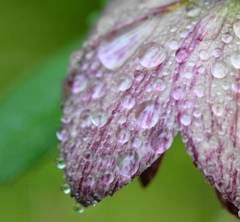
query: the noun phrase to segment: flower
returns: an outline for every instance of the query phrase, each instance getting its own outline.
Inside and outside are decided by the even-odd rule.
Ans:
[[[194,164],[205,176],[207,180],[216,190],[223,205],[237,216],[240,205],[240,73],[240,2],[236,0],[220,1],[212,0],[208,1],[204,0],[193,2],[180,1],[176,2],[159,0],[138,1],[117,0],[110,2],[82,50],[74,51],[70,58],[69,74],[65,82],[65,92],[66,96],[63,107],[62,126],[58,134],[61,143],[59,148],[61,155],[65,162],[65,173],[67,182],[71,189],[71,196],[85,207],[90,206],[113,194],[139,175],[146,186],[154,176],[164,153],[171,145],[176,133],[180,133]]]

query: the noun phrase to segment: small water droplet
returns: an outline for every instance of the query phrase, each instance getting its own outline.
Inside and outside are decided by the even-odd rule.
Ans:
[[[223,109],[223,104],[218,103],[214,103],[212,106],[212,110],[215,115],[218,116],[222,116],[223,115],[224,107]]]
[[[63,142],[67,141],[68,137],[68,133],[65,129],[61,129],[56,133],[58,134],[56,134],[58,139]]]
[[[216,61],[211,69],[211,71],[212,75],[216,78],[224,78],[227,74],[228,71],[226,63],[222,61]]]
[[[83,151],[83,155],[82,153],[84,159],[88,161],[89,161],[93,158],[93,154],[92,151],[88,150]]]
[[[117,169],[120,174],[126,177],[130,178],[137,172],[139,165],[139,157],[137,153],[138,152],[128,151],[118,155],[118,157],[116,162],[117,166]]]
[[[186,8],[187,16],[190,17],[194,17],[198,16],[201,10],[200,6],[196,3],[192,2],[191,2],[187,4],[185,10]]]
[[[228,44],[233,40],[233,36],[228,32],[227,32],[223,34],[222,37],[222,41],[227,44]]]
[[[135,114],[136,120],[138,125],[143,128],[151,128],[156,125],[159,119],[161,108],[160,110],[160,105],[152,101],[146,101],[139,105],[139,106]]]
[[[181,116],[180,120],[181,124],[183,124],[185,126],[189,126],[191,123],[192,119],[190,115],[186,114],[185,114]]]
[[[240,38],[240,20],[236,20],[238,21],[234,22],[233,27],[233,29],[237,37]]]
[[[216,171],[216,167],[215,166],[210,164],[211,165],[208,165],[206,169],[207,171],[207,173],[212,174],[214,174]]]
[[[235,93],[240,93],[240,80],[236,81],[236,82],[232,84],[232,89],[233,89]]]
[[[175,55],[176,61],[179,63],[184,63],[188,60],[189,54],[187,49],[185,48],[180,48],[176,51]]]
[[[176,100],[180,100],[183,96],[183,92],[181,88],[177,88],[175,89],[174,89],[172,93],[172,97]]]
[[[56,161],[56,166],[60,169],[64,169],[66,165],[63,157],[61,156],[59,156],[57,157],[55,163]]]
[[[127,129],[119,129],[116,134],[116,138],[118,142],[123,144],[129,141],[131,134],[130,136],[130,131]]]
[[[155,42],[148,42],[150,43],[142,44],[140,47],[138,53],[138,57],[140,64],[144,67],[148,69],[151,69],[156,67],[165,61],[165,60],[167,56],[167,52],[164,46],[161,45]]]
[[[100,179],[102,180],[100,181],[107,185],[113,182],[114,178],[114,173],[112,171],[108,170],[106,170],[102,175]]]
[[[88,81],[86,77],[82,75],[79,75],[75,77],[72,85],[71,88],[72,93],[76,94],[77,93],[81,92],[81,91],[85,90],[86,86],[87,88]]]
[[[107,123],[108,117],[107,113],[101,109],[98,109],[96,110],[92,113],[91,118],[93,124],[99,127],[102,127]]]
[[[236,51],[238,52],[234,52],[231,56],[231,62],[234,67],[234,68],[239,69],[240,69],[240,51]]]
[[[141,138],[137,137],[135,137],[132,143],[132,146],[136,148],[138,148],[142,145],[142,141]]]
[[[102,97],[104,96],[106,91],[105,87],[105,83],[103,82],[97,81],[93,83],[92,84],[89,90],[93,99],[97,99]]]
[[[223,50],[220,48],[215,48],[213,51],[213,56],[217,58],[221,56]]]
[[[84,211],[84,207],[79,203],[75,203],[77,204],[74,204],[73,208],[75,212],[79,213],[83,213]]]
[[[83,51],[81,50],[76,50],[72,52],[69,59],[71,64],[71,65],[75,66],[75,65],[80,63],[82,59],[83,55]]]
[[[117,88],[121,91],[125,91],[131,87],[132,85],[132,78],[130,76],[122,74],[124,75],[120,76],[117,80],[117,84],[116,82],[117,86]]]
[[[121,102],[122,106],[128,109],[131,109],[135,104],[135,98],[130,94],[126,94],[122,96]]]
[[[154,86],[155,90],[160,92],[165,90],[166,88],[166,82],[165,81],[161,79],[157,79],[154,83]]]
[[[118,120],[118,121],[120,124],[124,124],[125,123],[127,119],[126,116],[122,115],[121,115]]]
[[[209,55],[208,51],[202,49],[202,50],[199,51],[199,55],[200,59],[204,61],[209,59],[210,56]]]
[[[204,86],[200,84],[201,85],[197,85],[194,90],[194,92],[199,98],[203,97],[204,93]]]
[[[175,40],[171,40],[173,41],[169,42],[169,48],[173,50],[177,50],[179,47],[179,45],[177,41]]]
[[[184,77],[188,79],[191,79],[193,77],[193,73],[189,71],[188,71],[184,73]]]
[[[82,127],[86,127],[90,125],[91,125],[92,121],[91,120],[91,111],[88,109],[84,110],[81,112],[79,119],[80,118],[81,125]]]
[[[63,183],[61,186],[61,189],[64,194],[69,194],[71,190],[70,187],[67,183]]]

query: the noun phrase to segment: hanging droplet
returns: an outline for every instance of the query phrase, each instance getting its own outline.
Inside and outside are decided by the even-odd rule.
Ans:
[[[99,127],[102,127],[107,123],[108,117],[107,113],[101,109],[98,109],[96,110],[92,113],[91,118],[93,124]]]
[[[55,163],[56,161],[56,166],[60,169],[64,169],[66,165],[63,157],[59,156],[57,157]]]
[[[139,155],[136,153],[138,152],[128,151],[118,155],[118,157],[116,162],[117,166],[117,169],[120,174],[126,177],[130,178],[137,172],[139,165]]]
[[[236,20],[238,21],[234,22],[233,27],[234,32],[239,39],[240,37],[240,20]]]
[[[73,207],[74,211],[78,213],[83,213],[84,211],[84,207],[79,203],[75,203]]]
[[[234,68],[239,69],[240,69],[240,51],[236,51],[238,52],[234,52],[231,56],[231,62],[234,67]]]
[[[61,190],[62,190],[64,194],[69,194],[71,190],[70,191],[70,187],[67,183],[63,183],[61,186]]]
[[[153,32],[156,25],[156,21],[154,17],[136,22],[132,24],[119,29],[106,35],[101,42],[98,51],[98,56],[101,62],[106,68],[111,70],[115,70],[121,67],[133,54],[150,34]]]
[[[200,6],[196,3],[192,2],[191,2],[187,4],[186,7],[187,16],[190,17],[195,17],[199,15],[201,10]]]
[[[211,69],[211,71],[212,75],[216,78],[224,78],[227,74],[228,71],[226,63],[222,61],[216,61]]]
[[[138,53],[138,57],[140,64],[144,67],[148,69],[152,69],[157,67],[159,65],[164,62],[167,56],[167,52],[164,46],[161,45],[155,42],[148,42],[150,43],[142,44],[140,47]]]
[[[159,119],[160,115],[160,110],[161,112],[160,106],[159,104],[155,104],[155,102],[151,101],[146,101],[139,105],[139,106],[135,114],[136,120],[138,125],[143,128],[151,128],[156,125]]]

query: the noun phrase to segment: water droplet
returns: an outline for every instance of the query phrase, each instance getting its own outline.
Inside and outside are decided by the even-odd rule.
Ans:
[[[112,171],[108,170],[106,170],[102,175],[100,179],[102,180],[100,181],[107,185],[113,182],[114,178],[114,173]]]
[[[83,55],[83,51],[81,50],[76,50],[72,52],[69,59],[72,66],[73,64],[73,66],[80,63],[82,59]]]
[[[122,96],[121,101],[122,106],[128,109],[131,109],[135,104],[135,98],[130,94],[126,94]]]
[[[134,22],[133,24],[125,26],[124,27],[114,31],[105,36],[101,42],[98,51],[98,56],[101,62],[106,68],[111,70],[115,70],[121,67],[124,63],[128,61],[129,59],[149,35],[153,32],[156,25],[156,21],[154,17],[153,18],[149,18],[138,22]]]
[[[84,153],[82,154],[84,159],[88,161],[89,161],[93,158],[93,154],[90,150],[86,150],[82,152]]]
[[[181,124],[186,125],[184,126],[189,126],[191,123],[192,119],[190,115],[186,114],[185,114],[181,116],[180,120]]]
[[[58,139],[63,142],[67,141],[68,137],[68,133],[65,129],[61,129],[56,133],[58,134],[56,134]]]
[[[228,32],[227,32],[223,34],[222,37],[222,41],[227,44],[228,44],[233,40],[233,36]]]
[[[185,48],[179,48],[176,52],[175,57],[177,62],[180,63],[184,63],[188,60],[189,54],[187,49]]]
[[[141,138],[137,137],[135,137],[132,143],[132,146],[136,148],[138,148],[142,145],[142,141]]]
[[[81,92],[81,91],[85,90],[86,86],[87,88],[88,81],[86,77],[82,75],[79,75],[75,77],[72,85],[71,88],[72,93],[76,94],[77,93]]]
[[[176,40],[172,40],[174,41],[169,42],[169,48],[173,50],[177,50],[179,47],[179,45],[177,41]]]
[[[91,118],[93,124],[99,127],[102,127],[107,123],[108,117],[107,113],[101,109],[98,109],[92,113]]]
[[[233,25],[233,29],[237,37],[240,38],[240,20],[237,20]]]
[[[132,85],[132,78],[130,76],[126,75],[124,75],[120,76],[117,80],[117,84],[116,82],[117,85],[117,88],[121,91],[125,91],[131,87]]]
[[[231,56],[231,62],[234,67],[234,68],[239,69],[240,69],[240,51],[236,51],[238,52],[234,52]]]
[[[197,85],[194,90],[194,92],[199,98],[202,97],[203,97],[204,93],[204,87],[201,83],[200,85]]]
[[[73,208],[75,212],[79,213],[83,213],[84,211],[84,207],[79,203],[75,203],[77,204],[74,204]]]
[[[211,69],[211,71],[212,75],[216,78],[224,78],[227,74],[228,71],[226,63],[222,61],[216,61]]]
[[[136,120],[138,125],[143,128],[151,128],[156,125],[159,119],[161,108],[160,110],[160,105],[155,103],[152,101],[146,101],[139,105],[139,106],[135,114]]]
[[[142,44],[140,47],[138,53],[138,57],[140,64],[144,67],[148,69],[151,69],[156,67],[165,61],[165,60],[167,56],[167,52],[164,46],[161,45],[155,42],[148,42],[150,43]]]
[[[213,51],[213,56],[217,58],[221,56],[223,50],[220,48],[215,48]]]
[[[94,176],[90,174],[90,175],[87,176],[85,180],[85,184],[90,187],[92,187],[94,185],[95,181],[95,177]]]
[[[70,187],[67,183],[63,183],[61,186],[61,190],[62,190],[64,194],[69,194],[71,190],[70,191]]]
[[[232,84],[232,89],[233,89],[235,93],[240,93],[240,80],[236,81],[236,82]]]
[[[209,59],[210,56],[209,55],[208,51],[202,49],[202,50],[199,51],[199,55],[200,59],[204,61]]]
[[[175,89],[174,89],[172,93],[172,97],[176,100],[180,100],[183,96],[183,92],[181,88],[177,88]]]
[[[188,79],[192,78],[193,77],[193,73],[189,71],[188,71],[184,73],[184,77]]]
[[[118,157],[116,162],[117,166],[117,169],[120,174],[126,177],[130,178],[137,172],[139,165],[139,157],[137,153],[138,152],[128,151],[118,155]]]
[[[116,134],[116,137],[117,141],[123,144],[129,141],[131,134],[130,136],[130,131],[127,129],[119,129]]]
[[[55,163],[56,161],[56,166],[60,169],[64,169],[66,165],[63,157],[59,156],[57,157]]]
[[[165,90],[166,89],[166,85],[165,81],[161,79],[157,79],[154,83],[154,86],[155,90],[160,92]]]
[[[213,165],[208,165],[206,169],[207,173],[212,174],[214,174],[216,171],[216,167]]]
[[[106,91],[105,87],[105,83],[103,82],[97,81],[95,82],[91,85],[91,86],[89,90],[91,93],[91,95],[93,99],[97,99],[103,97]]]
[[[88,109],[84,110],[81,112],[79,119],[80,117],[81,126],[84,127],[90,126],[92,122],[91,119],[91,111]]]
[[[196,3],[192,2],[191,2],[187,4],[185,10],[186,8],[187,16],[190,17],[194,17],[198,16],[201,10],[200,6]]]
[[[212,106],[212,110],[215,115],[218,116],[222,116],[223,115],[224,107],[223,109],[223,104],[218,103],[214,103]]]
[[[126,120],[126,116],[122,115],[121,115],[118,120],[118,121],[120,124],[124,124],[125,123],[127,119]]]

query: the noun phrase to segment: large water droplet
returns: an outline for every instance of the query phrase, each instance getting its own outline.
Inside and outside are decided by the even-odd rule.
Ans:
[[[124,75],[120,76],[117,80],[117,84],[116,82],[117,85],[117,88],[121,91],[125,91],[131,87],[132,85],[132,78],[130,76],[126,75]]]
[[[131,109],[135,104],[135,98],[130,94],[126,94],[122,96],[121,102],[122,106],[128,109]]]
[[[186,7],[186,11],[188,16],[190,17],[194,17],[198,16],[201,10],[200,6],[196,3],[192,2],[191,2],[187,4]]]
[[[114,70],[122,66],[128,60],[144,41],[153,31],[156,25],[156,21],[154,17],[153,18],[149,18],[132,24],[119,29],[106,35],[103,39],[98,50],[98,56],[102,64],[107,68],[111,70]]]
[[[93,124],[99,127],[102,127],[107,123],[108,117],[107,113],[101,109],[98,109],[96,110],[92,113],[91,118]]]
[[[156,125],[159,119],[161,108],[160,110],[160,105],[152,101],[147,101],[140,104],[135,114],[136,120],[138,125],[143,128],[151,128]]]
[[[240,51],[236,51],[238,52],[234,52],[231,56],[231,62],[234,67],[234,68],[239,69],[240,69]]]
[[[150,43],[142,44],[140,47],[138,52],[138,56],[140,64],[144,67],[148,69],[151,69],[156,67],[162,63],[163,63],[167,56],[167,52],[164,46],[161,45],[155,42],[148,42]]]
[[[138,152],[128,151],[118,155],[118,157],[116,162],[117,166],[117,169],[120,174],[126,177],[130,178],[137,172],[139,165],[139,157],[137,153]]]
[[[237,20],[233,25],[233,29],[237,37],[240,38],[240,20]]]
[[[130,136],[130,131],[127,129],[119,129],[116,134],[116,137],[117,141],[123,144],[129,141],[131,134]]]
[[[224,78],[227,74],[228,71],[226,63],[222,61],[216,61],[211,69],[211,71],[212,75],[216,78]]]

